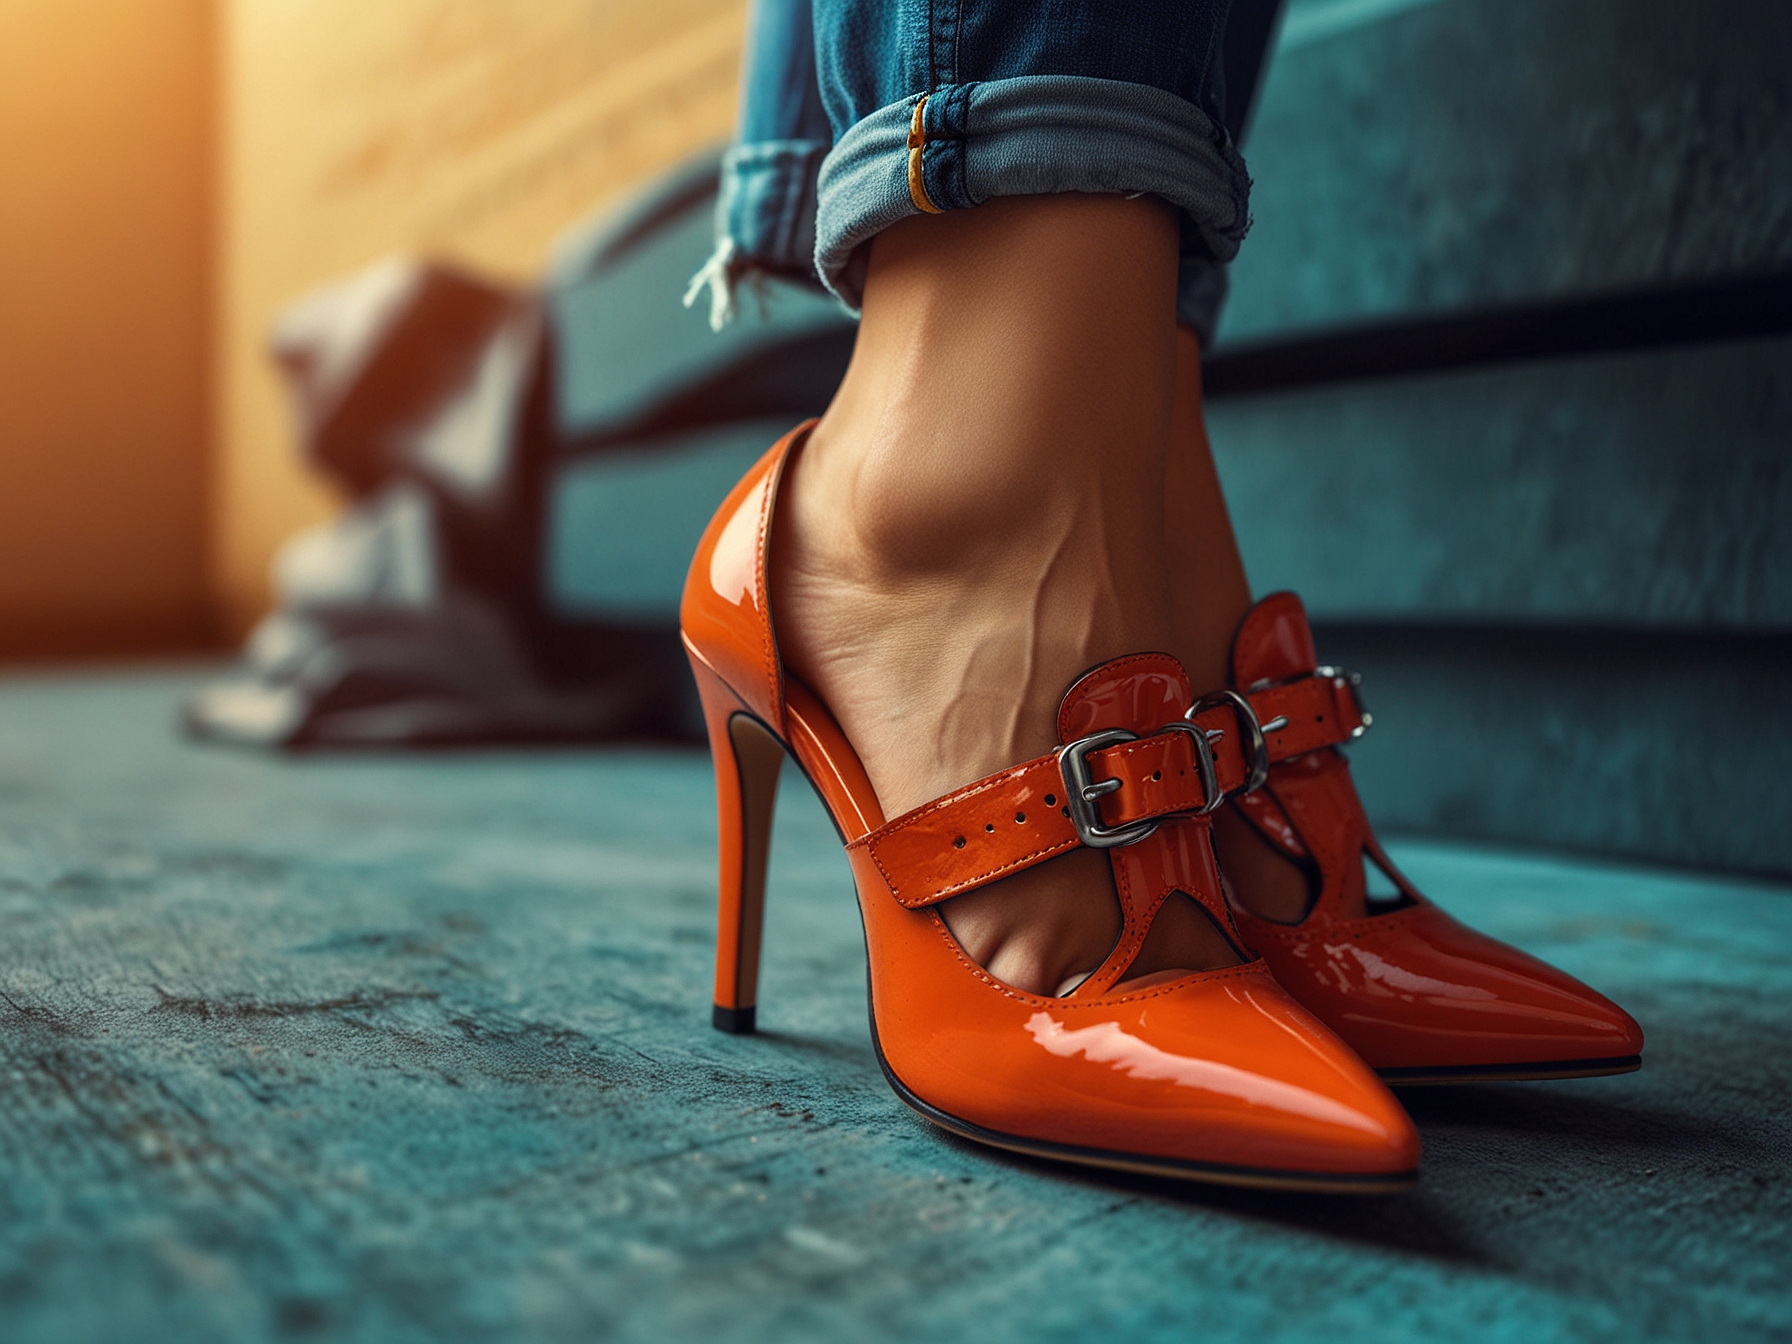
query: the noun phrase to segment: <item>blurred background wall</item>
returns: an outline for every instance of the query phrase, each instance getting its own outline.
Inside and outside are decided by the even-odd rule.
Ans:
[[[210,0],[6,0],[0,7],[0,655],[99,653],[194,644],[210,635],[210,583],[206,550],[208,379],[215,153],[215,10]]]
[[[273,313],[303,292],[393,251],[427,251],[521,278],[537,270],[555,233],[627,185],[730,131],[745,0],[8,0],[0,6],[0,657],[92,655],[212,645],[236,638],[266,603],[268,559],[280,541],[333,506],[299,464],[264,340]]]
[[[1786,773],[1792,723],[1792,62],[1792,6],[1769,0],[1290,0],[1249,141],[1257,219],[1207,371],[1215,453],[1255,586],[1303,592],[1327,656],[1366,672],[1380,723],[1352,756],[1373,815],[1390,827],[1776,873],[1792,872]],[[502,278],[540,278],[551,240],[584,219],[543,284],[552,408],[531,430],[538,451],[502,509],[434,499],[431,572],[449,576],[409,616],[446,640],[473,597],[492,619],[476,641],[414,644],[457,675],[501,655],[532,715],[570,683],[602,689],[606,670],[685,693],[673,624],[680,575],[710,501],[842,366],[851,328],[830,304],[780,302],[717,339],[673,299],[712,247],[704,147],[730,131],[744,0],[0,0],[0,658],[225,646],[265,607],[275,547],[336,507],[300,464],[265,340],[285,304],[393,252],[429,253]],[[591,212],[682,160],[660,180],[651,229]],[[286,704],[286,649],[265,692]]]
[[[393,251],[424,251],[522,280],[538,271],[553,236],[607,197],[732,129],[745,0],[306,0],[223,0],[220,249],[213,580],[228,631],[236,633],[265,606],[268,560],[280,541],[330,508],[294,457],[283,401],[262,341],[272,314],[295,296]]]

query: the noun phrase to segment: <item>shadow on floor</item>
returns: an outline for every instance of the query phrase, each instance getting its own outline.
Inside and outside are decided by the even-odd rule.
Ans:
[[[1482,1268],[1498,1268],[1495,1259],[1450,1219],[1423,1188],[1398,1196],[1335,1196],[1236,1189],[1090,1168],[988,1148],[942,1130],[934,1130],[943,1143],[966,1154],[1020,1171],[1173,1205],[1258,1219],[1297,1229],[1341,1237],[1364,1244],[1416,1254],[1442,1262]]]
[[[980,1162],[1187,1208],[1229,1214],[1466,1268],[1520,1273],[1526,1247],[1486,1236],[1489,1209],[1513,1200],[1512,1172],[1529,1172],[1517,1199],[1535,1198],[1534,1180],[1548,1178],[1564,1197],[1600,1198],[1614,1179],[1654,1177],[1656,1170],[1768,1170],[1775,1164],[1772,1139],[1747,1123],[1750,1106],[1718,1115],[1707,1105],[1691,1111],[1664,1101],[1711,1095],[1710,1079],[1721,1079],[1745,1092],[1775,1090],[1774,1072],[1759,1061],[1773,1058],[1781,1027],[1757,1014],[1731,1011],[1718,1023],[1689,1017],[1655,1033],[1644,1072],[1615,1079],[1406,1088],[1398,1092],[1426,1142],[1425,1175],[1416,1191],[1389,1197],[1326,1196],[1231,1189],[1099,1170],[991,1149],[914,1120],[942,1143]],[[860,1072],[867,1087],[882,1086],[870,1043],[832,1041],[785,1033],[761,1033],[766,1044]]]
[[[1514,1083],[1403,1089],[1396,1093],[1424,1134],[1431,1135],[1447,1129],[1509,1132],[1516,1135],[1546,1137],[1553,1143],[1598,1150],[1603,1156],[1641,1156],[1692,1158],[1720,1155],[1733,1160],[1757,1148],[1751,1136],[1708,1115],[1695,1115],[1657,1107],[1647,1095],[1625,1102],[1575,1092],[1572,1083]]]

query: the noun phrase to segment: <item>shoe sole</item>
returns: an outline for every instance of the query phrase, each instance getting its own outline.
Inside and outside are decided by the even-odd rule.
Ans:
[[[1376,1074],[1390,1087],[1440,1086],[1490,1082],[1545,1081],[1620,1075],[1639,1071],[1642,1063],[1640,1054],[1630,1056],[1503,1065],[1432,1066],[1378,1069]]]

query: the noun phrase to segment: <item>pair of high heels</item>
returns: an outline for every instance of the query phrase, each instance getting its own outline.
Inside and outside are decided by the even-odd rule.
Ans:
[[[790,755],[822,798],[843,838],[855,880],[867,944],[873,1041],[886,1076],[904,1102],[945,1129],[999,1147],[1087,1164],[1236,1185],[1376,1193],[1407,1188],[1416,1176],[1420,1139],[1386,1083],[1606,1074],[1638,1067],[1642,1033],[1623,1010],[1561,972],[1450,920],[1398,874],[1367,826],[1339,746],[1368,726],[1352,676],[1318,665],[1302,607],[1292,594],[1275,594],[1250,610],[1234,644],[1232,689],[1196,700],[1180,663],[1164,653],[1116,658],[1081,676],[1066,693],[1058,717],[1059,750],[993,774],[895,818],[886,818],[857,754],[821,700],[782,669],[769,606],[767,550],[781,472],[811,426],[803,425],[774,445],[725,500],[696,551],[681,610],[682,634],[700,692],[716,768],[720,832],[720,908],[714,1024],[725,1031],[752,1031],[772,809],[781,761]],[[938,909],[942,902],[1080,846],[1107,850],[1124,927],[1105,961],[1065,995],[1026,994],[994,978],[962,949]],[[1228,901],[1209,837],[1213,812],[1230,798],[1263,838],[1312,877],[1318,893],[1303,920],[1289,926],[1257,917]],[[1166,907],[1189,900],[1239,951],[1237,965],[1173,976],[1130,976]],[[1400,895],[1378,907],[1364,897],[1364,859],[1387,871]]]

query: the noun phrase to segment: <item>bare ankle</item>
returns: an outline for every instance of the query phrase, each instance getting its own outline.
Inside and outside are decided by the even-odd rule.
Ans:
[[[831,408],[790,464],[775,528],[773,586],[781,654],[829,705],[862,759],[887,817],[1056,746],[1056,708],[1066,686],[1095,662],[1167,645],[1172,637],[1162,498],[1174,407],[1176,226],[1172,214],[1150,201],[1049,198],[1003,202],[895,226],[874,241],[854,362]],[[971,955],[1003,979],[1046,995],[1103,962],[1119,932],[1119,914],[1105,860],[1091,852],[1081,864],[1056,861],[990,887],[942,912]]]
[[[1172,591],[1175,652],[1188,670],[1197,695],[1228,686],[1229,667],[1232,639],[1251,602],[1249,585],[1235,539],[1205,427],[1200,347],[1192,331],[1178,329],[1175,416],[1163,490],[1166,551],[1173,578]]]

